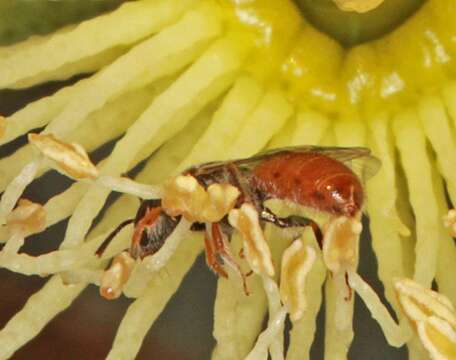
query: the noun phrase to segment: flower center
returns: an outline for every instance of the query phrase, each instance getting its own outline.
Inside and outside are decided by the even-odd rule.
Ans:
[[[392,31],[397,27],[404,22],[418,10],[425,1],[423,0],[386,0],[377,8],[373,10],[362,14],[353,12],[342,11],[336,5],[333,0],[293,0],[300,8],[304,17],[318,29],[340,42],[343,46],[348,47],[369,41],[380,37]]]

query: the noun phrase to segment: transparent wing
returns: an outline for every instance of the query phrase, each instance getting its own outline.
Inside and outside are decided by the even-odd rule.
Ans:
[[[234,161],[235,164],[241,166],[249,166],[253,167],[260,162],[279,155],[289,153],[307,153],[322,154],[344,163],[352,168],[363,180],[367,180],[376,174],[380,168],[381,164],[380,160],[371,154],[370,149],[362,147],[332,147],[310,146],[298,146],[296,147],[288,147],[269,150],[258,154],[250,158],[242,159]]]
[[[322,154],[328,156],[337,160],[343,162],[349,161],[358,158],[372,155],[370,149],[362,147],[333,147],[311,146],[303,145],[305,146],[288,147],[273,149],[262,152],[252,157],[244,160],[254,160],[258,159],[261,160],[272,157],[278,155],[288,153],[307,153]],[[242,162],[243,160],[238,160]]]
[[[295,147],[287,147],[274,149],[261,152],[251,157],[242,159],[221,162],[212,162],[199,165],[193,168],[198,170],[198,173],[208,173],[217,171],[221,169],[229,163],[231,163],[239,167],[244,168],[251,169],[261,162],[274,157],[289,153],[307,153],[322,154],[344,163],[355,171],[364,181],[369,179],[377,173],[381,165],[381,161],[371,154],[370,149],[362,147],[332,147],[310,146],[297,146]]]

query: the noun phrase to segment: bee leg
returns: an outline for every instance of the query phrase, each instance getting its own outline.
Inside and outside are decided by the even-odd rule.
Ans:
[[[293,215],[285,218],[281,218],[274,214],[267,208],[263,208],[260,214],[261,219],[268,222],[272,223],[277,226],[282,228],[295,227],[302,227],[311,226],[320,249],[322,249],[323,245],[323,235],[321,230],[319,226],[316,222],[311,219],[305,217]]]
[[[222,266],[226,265],[230,266],[235,272],[239,274],[243,281],[244,294],[249,295],[249,293],[246,282],[246,276],[242,272],[240,267],[231,253],[225,236],[222,231],[219,223],[206,224],[205,246],[206,250],[206,261],[209,267],[216,273],[224,278],[228,278],[228,274]]]
[[[206,262],[209,267],[217,274],[225,278],[228,278],[228,275],[217,258],[216,242],[213,238],[211,233],[206,232],[205,237],[205,246]]]
[[[101,257],[107,247],[117,234],[126,226],[132,223],[134,223],[135,219],[127,219],[116,227],[108,236],[98,248],[96,251],[96,256]]]

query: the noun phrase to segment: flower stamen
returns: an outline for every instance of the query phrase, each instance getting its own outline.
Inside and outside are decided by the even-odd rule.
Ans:
[[[29,133],[28,138],[29,142],[47,159],[51,161],[53,167],[59,170],[73,178],[79,180],[88,179],[95,180],[98,176],[98,170],[89,158],[83,147],[75,143],[69,144],[61,141],[51,134],[37,134]]]
[[[22,246],[24,242],[24,238],[31,234],[43,231],[45,229],[46,221],[46,214],[44,209],[40,204],[34,203],[26,199],[20,199],[17,207],[12,212],[8,214],[6,224],[9,235],[10,236],[3,249],[0,253],[2,261],[8,261],[10,257],[16,254]]]
[[[334,316],[334,320],[339,330],[343,330],[348,329],[352,321],[350,309],[353,303],[352,290],[348,282],[347,275],[349,271],[355,272],[358,261],[359,239],[362,229],[362,225],[359,219],[359,213],[358,216],[351,218],[343,216],[337,217],[330,220],[326,227],[323,242],[323,259],[326,266],[331,272],[332,276],[331,280],[335,290],[335,296],[336,310]]]
[[[323,244],[323,258],[325,263],[329,270],[335,273],[350,269],[355,269],[358,261],[358,242],[362,229],[362,224],[358,219],[345,217],[338,217],[330,221],[325,232]]]
[[[229,212],[228,219],[229,223],[242,234],[244,247],[244,254],[251,268],[255,273],[267,275],[271,277],[274,275],[274,267],[272,263],[271,252],[265,238],[259,222],[259,216],[257,211],[252,204],[245,203],[238,209],[234,209]]]
[[[132,258],[128,252],[122,252],[114,258],[111,267],[106,271],[104,273],[100,282],[100,295],[109,300],[117,298],[121,295],[123,286],[126,283],[135,264],[135,260]]]
[[[74,143],[67,143],[58,139],[53,134],[28,134],[29,142],[49,161],[52,167],[66,175],[77,180],[94,181],[99,185],[111,189],[109,190],[130,194],[145,199],[157,198],[161,196],[162,192],[160,187],[141,184],[125,177],[114,177],[107,175],[100,175],[97,167],[93,164],[84,148],[80,144]]]
[[[419,321],[417,324],[417,331],[420,339],[423,345],[426,349],[433,360],[439,360],[456,359],[456,331],[449,323],[438,317],[432,316],[423,321]]]
[[[298,321],[302,316],[306,307],[305,290],[305,283],[306,277],[316,259],[316,254],[314,249],[309,246],[304,246],[300,239],[293,242],[284,252],[282,258],[282,263],[280,287],[280,291],[282,300],[289,310],[291,321]]]
[[[43,231],[45,229],[46,221],[46,214],[44,209],[42,205],[30,201],[26,199],[20,199],[17,206],[7,217],[7,225],[10,232],[15,232],[23,234],[25,236]]]
[[[438,292],[428,289],[412,280],[408,279],[401,279],[396,281],[394,285],[399,302],[405,314],[412,323],[416,325],[417,321],[424,321],[431,316],[436,316],[446,321],[456,328],[456,315],[454,307],[448,298]]]
[[[409,279],[400,279],[395,282],[395,288],[398,298],[400,304],[404,313],[413,325],[418,335],[421,342],[433,360],[437,360],[452,359],[456,358],[456,313],[453,305],[447,297],[435,291],[428,289],[421,285]]]
[[[240,193],[236,187],[228,184],[212,184],[205,190],[192,175],[179,175],[166,184],[162,204],[165,210],[169,215],[174,216],[183,215],[188,221],[195,222],[208,222],[212,223],[220,221],[233,208]]]

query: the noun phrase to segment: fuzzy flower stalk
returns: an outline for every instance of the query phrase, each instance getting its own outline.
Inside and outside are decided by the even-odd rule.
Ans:
[[[214,308],[213,359],[308,359],[317,331],[316,317],[322,307],[326,310],[324,350],[325,359],[346,359],[353,340],[354,301],[357,295],[378,323],[390,347],[408,346],[409,359],[452,359],[456,357],[455,311],[456,283],[455,210],[450,210],[456,202],[456,99],[455,65],[456,3],[451,0],[430,0],[410,13],[400,26],[358,46],[344,47],[305,18],[305,1],[275,0],[242,2],[229,0],[143,0],[124,3],[115,10],[43,36],[0,48],[0,89],[25,90],[39,84],[74,78],[73,82],[7,116],[0,116],[0,146],[22,138],[25,144],[0,160],[0,243],[0,266],[16,273],[49,277],[48,281],[0,331],[0,359],[8,358],[39,333],[48,322],[67,308],[89,284],[97,285],[103,297],[113,299],[124,296],[134,299],[119,326],[107,359],[135,359],[146,335],[205,247],[207,264],[219,275]],[[242,199],[238,186],[215,183],[206,188],[183,171],[198,164],[251,157],[263,150],[304,145],[367,147],[382,163],[377,173],[369,173],[369,167],[347,159],[363,186],[372,243],[384,292],[372,288],[358,266],[364,255],[359,251],[363,226],[361,211],[352,216],[332,216],[282,201],[268,200],[267,207],[280,216],[300,215],[312,218],[323,231],[321,244],[309,228],[279,229],[262,221],[256,208]],[[163,246],[152,255],[138,256],[132,249],[139,222],[120,222],[135,218],[139,200],[158,200],[175,223]],[[35,257],[20,250],[25,242],[35,240],[31,237],[66,219],[69,223],[58,249]],[[27,187],[53,170],[74,181],[68,188],[40,204],[24,195]],[[378,6],[380,1],[335,1],[342,10],[364,12]],[[91,159],[93,152],[111,141],[115,146],[104,159],[95,164]],[[233,231],[228,239],[213,225],[223,218]],[[112,191],[121,194],[99,221],[99,215]],[[205,224],[206,233],[191,230],[194,224]],[[140,221],[155,217],[150,208]],[[396,1],[404,10],[412,1]],[[292,330],[284,325],[288,316]]]

